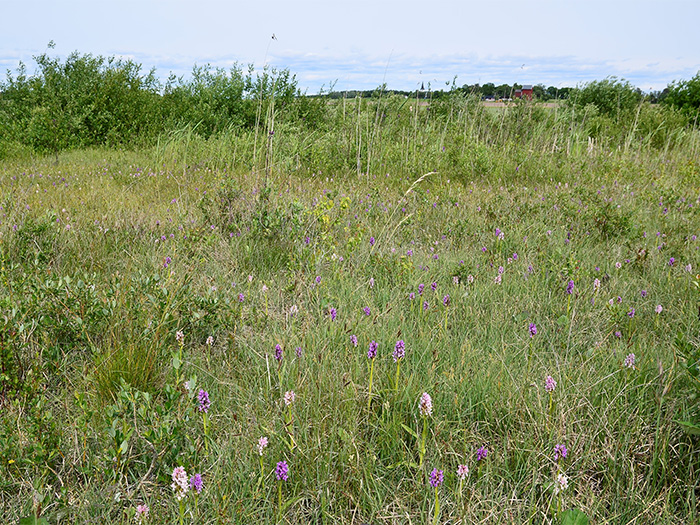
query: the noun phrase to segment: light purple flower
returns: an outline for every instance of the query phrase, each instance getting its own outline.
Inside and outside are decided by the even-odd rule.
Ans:
[[[366,316],[370,316],[371,314],[371,312],[370,307],[366,306],[363,309],[363,311]]]
[[[239,293],[238,298],[239,302],[242,303],[244,302],[245,297],[243,293]]]
[[[421,396],[419,403],[419,412],[422,417],[427,417],[431,415],[433,408],[431,396],[425,391]]]
[[[548,375],[545,380],[545,388],[546,392],[550,393],[554,391],[557,385],[557,383],[551,375]]]
[[[295,348],[295,353],[297,357],[297,358],[301,358],[303,355],[303,350],[301,346]]]
[[[358,340],[356,335],[354,334],[350,336],[350,340],[351,344],[355,347],[357,347],[358,343]]]
[[[395,362],[399,362],[397,361],[405,357],[405,344],[403,340],[398,340],[395,346],[395,348],[393,354],[393,358]]]
[[[183,466],[179,466],[173,469],[172,478],[173,482],[171,485],[172,490],[175,492],[175,496],[178,501],[181,501],[186,495],[189,489],[187,474]]]
[[[268,438],[264,436],[263,436],[259,438],[257,445],[258,454],[261,456],[263,455],[264,451],[267,447],[269,442],[268,443]]]
[[[462,480],[466,479],[469,473],[469,469],[467,465],[465,464],[460,464],[462,465],[458,465],[457,472],[457,476]]]
[[[286,391],[284,395],[284,402],[286,406],[290,406],[295,400],[295,392],[293,391]]]
[[[211,403],[210,404],[209,396],[208,392],[202,389],[200,389],[198,394],[199,410],[201,412],[207,413]]]
[[[634,353],[629,353],[626,357],[624,361],[624,366],[627,368],[635,368],[636,357]]]
[[[630,308],[629,312],[627,314],[630,319],[634,317],[635,315],[635,310],[634,308]]]
[[[369,239],[370,246],[374,246],[375,242],[375,238],[374,237],[370,237],[370,241]]]
[[[554,448],[554,459],[555,461],[559,461],[560,459],[564,459],[568,456],[568,451],[565,445],[561,444],[557,444]]]
[[[660,314],[663,310],[663,309],[662,305],[657,305],[655,309],[656,314]]]

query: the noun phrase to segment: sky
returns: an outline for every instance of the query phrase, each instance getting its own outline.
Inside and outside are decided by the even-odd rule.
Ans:
[[[558,87],[571,86],[612,76],[623,78],[645,91],[661,90],[674,80],[690,79],[700,72],[700,0],[507,0],[493,1],[449,0],[349,0],[264,0],[260,2],[227,0],[0,0],[0,71],[15,70],[22,60],[31,74],[36,65],[32,57],[44,53],[64,58],[72,52],[132,59],[164,80],[171,73],[187,77],[195,64],[228,68],[235,64],[286,68],[296,75],[299,87],[310,94],[325,90],[373,89],[386,82],[388,88],[410,91],[422,86],[445,90],[454,81],[458,85],[492,82],[498,84],[541,84]],[[52,50],[46,47],[51,40],[56,44]]]

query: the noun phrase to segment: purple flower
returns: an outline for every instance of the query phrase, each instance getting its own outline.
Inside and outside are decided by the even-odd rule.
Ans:
[[[403,340],[398,340],[395,346],[395,348],[393,354],[394,361],[396,362],[400,359],[404,358],[405,356],[405,344]]]
[[[562,444],[557,444],[554,448],[554,459],[555,461],[559,461],[560,459],[564,459],[567,457],[568,453],[566,446]]]
[[[421,396],[419,403],[419,412],[422,417],[427,417],[431,415],[433,408],[431,396],[425,391]]]
[[[622,335],[620,331],[615,331],[614,334],[615,337],[619,339]]]
[[[210,406],[210,402],[208,392],[202,389],[200,389],[198,394],[199,410],[201,412],[207,413]]]
[[[203,483],[201,474],[196,474],[190,478],[190,488],[194,490],[199,494],[201,493],[203,487]]]
[[[243,293],[239,293],[238,299],[240,303],[243,303],[245,298],[245,297]]]
[[[297,358],[301,358],[303,354],[303,352],[302,347],[297,347],[296,346],[295,351]]]
[[[429,478],[429,482],[432,487],[436,488],[441,485],[444,479],[444,471],[434,468],[430,474]]]
[[[363,309],[363,311],[366,316],[370,316],[371,314],[371,312],[370,307],[366,306]]]
[[[331,320],[334,321],[336,320],[337,312],[337,311],[333,306],[332,308],[331,306],[330,311]]]
[[[484,447],[481,447],[477,450],[476,455],[476,460],[479,461],[485,460],[488,454],[488,450]]]
[[[450,303],[450,297],[449,295],[445,295],[443,298],[443,305],[446,307],[448,307]]]
[[[571,294],[573,293],[574,289],[574,282],[573,280],[569,280],[569,281],[566,288],[566,293],[570,295]]]
[[[414,300],[415,298],[415,293],[411,292],[408,297],[409,297],[409,300]]]
[[[421,283],[418,287],[418,294],[421,295],[422,295],[424,288],[425,285]]]
[[[675,258],[673,257],[672,256],[669,260],[668,265],[672,267],[673,265],[674,267],[675,262]]]
[[[529,330],[530,336],[531,338],[535,336],[537,333],[537,328],[535,324],[534,323],[530,323],[529,326]]]
[[[358,341],[357,336],[353,334],[353,335],[350,336],[350,340],[351,344],[355,347],[357,347],[358,343]]]
[[[274,356],[277,361],[280,362],[282,361],[283,355],[282,347],[278,344],[276,345],[275,346],[275,354]]]
[[[377,342],[373,340],[369,345],[369,347],[367,355],[368,359],[373,359],[377,356],[378,343],[376,343]]]
[[[502,231],[498,228],[496,228],[495,231],[495,235],[496,237],[500,236],[501,232]]]
[[[431,289],[434,293],[436,291],[437,287],[437,282],[433,282],[431,285]]]
[[[635,365],[636,357],[634,353],[629,353],[626,357],[624,361],[624,366],[627,368],[635,368]]]
[[[172,261],[171,257],[167,256],[166,256],[164,260],[163,265],[164,269],[169,267],[168,266],[172,263]]]
[[[374,246],[375,242],[375,238],[374,237],[370,237],[370,241],[369,239],[370,246]]]
[[[551,375],[548,375],[545,380],[545,388],[546,392],[551,393],[556,389],[557,383],[553,378]]]
[[[288,475],[289,469],[288,465],[286,461],[281,461],[277,463],[275,471],[276,477],[278,481],[288,481]]]
[[[646,298],[647,296],[647,291],[643,289],[640,293],[642,298]]]
[[[320,284],[321,280],[321,276],[316,276],[315,281],[316,284]]]
[[[426,311],[429,309],[429,305],[428,301],[424,301],[423,306],[423,310]]]
[[[635,315],[635,310],[634,308],[630,308],[630,310],[627,314],[630,319],[634,317]]]

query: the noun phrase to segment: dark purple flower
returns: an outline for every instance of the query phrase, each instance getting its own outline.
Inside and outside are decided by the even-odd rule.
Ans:
[[[643,289],[640,293],[642,298],[646,298],[647,296],[647,291]]]
[[[202,491],[203,487],[203,483],[201,474],[196,474],[190,478],[190,488],[194,490],[199,494]]]
[[[424,301],[423,306],[423,310],[426,311],[429,309],[429,305],[428,301]]]
[[[670,266],[674,266],[675,262],[675,258],[673,257],[672,256],[669,260],[668,265]]]
[[[297,357],[300,358],[302,357],[303,353],[302,347],[296,347],[295,352]]]
[[[239,293],[238,299],[240,303],[244,302],[245,297],[243,293]]]
[[[375,238],[374,237],[370,237],[370,241],[369,239],[370,246],[374,246],[375,242]]]
[[[207,413],[210,406],[210,402],[208,392],[202,389],[200,389],[198,394],[199,410],[201,412]]]
[[[367,355],[368,359],[373,359],[375,358],[377,354],[378,344],[374,341],[375,340],[371,341]]]
[[[436,291],[437,287],[437,282],[433,282],[431,285],[431,289],[433,292]]]
[[[445,307],[449,306],[450,302],[450,297],[449,295],[445,295],[443,298],[443,304]]]
[[[171,257],[167,256],[166,256],[164,260],[163,267],[166,268],[170,265],[172,261]]]
[[[330,311],[331,320],[334,321],[336,320],[337,312],[337,311],[333,306],[332,308],[331,306]]]
[[[529,330],[530,336],[531,338],[535,336],[537,333],[537,328],[535,324],[534,323],[530,323],[529,326]]]
[[[573,293],[574,289],[574,282],[573,280],[569,280],[569,281],[566,288],[566,293],[570,295],[571,294]]]
[[[414,300],[415,298],[415,293],[412,292],[408,294],[410,295],[408,296],[409,300]]]
[[[280,362],[282,361],[283,355],[282,347],[278,344],[276,345],[275,346],[275,354],[274,356],[277,361]]]
[[[519,260],[518,259],[518,255],[515,251],[512,256],[512,259],[515,261]]]
[[[443,483],[444,478],[444,474],[443,470],[439,470],[435,467],[429,475],[429,482],[432,487],[436,488]]]
[[[398,360],[404,358],[405,354],[405,344],[403,340],[398,340],[395,346],[395,349],[393,353],[393,357],[395,362],[398,362]]]
[[[630,319],[634,317],[635,315],[635,310],[634,308],[630,308],[630,310],[627,314]]]
[[[276,477],[278,481],[288,481],[288,475],[289,469],[288,465],[286,461],[281,461],[277,463],[275,471]]]
[[[320,284],[321,280],[321,276],[316,276],[315,281],[316,284]]]
[[[476,459],[477,461],[481,461],[485,459],[488,455],[488,451],[485,447],[481,447],[477,450],[476,455]]]
[[[418,285],[418,294],[421,295],[422,295],[424,288],[425,285],[421,283],[421,284]]]

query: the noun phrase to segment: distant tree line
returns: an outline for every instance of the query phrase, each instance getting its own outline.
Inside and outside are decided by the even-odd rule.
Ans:
[[[439,102],[458,97],[509,99],[521,84],[480,84],[457,86],[455,81],[445,89],[418,89],[414,91],[390,90],[385,84],[373,90],[332,91],[324,94],[308,95],[299,90],[295,76],[285,69],[264,68],[261,72],[235,64],[229,69],[195,66],[188,78],[171,76],[164,82],[159,81],[154,69],[144,73],[141,65],[133,61],[75,53],[62,60],[45,53],[35,57],[37,68],[31,75],[21,62],[14,74],[8,70],[5,80],[0,82],[0,158],[27,151],[53,152],[80,147],[154,144],[161,135],[186,127],[206,138],[224,131],[254,129],[270,132],[274,122],[285,122],[311,129],[333,125],[327,102],[333,99],[359,97],[373,99],[389,96],[418,97]],[[674,126],[696,124],[700,111],[700,71],[693,79],[672,82],[663,91],[646,94],[626,81],[612,77],[574,87],[533,85],[534,100],[561,100],[587,118],[618,125],[630,117],[641,104],[659,103],[666,111],[663,115],[657,112],[653,119],[673,119]]]

